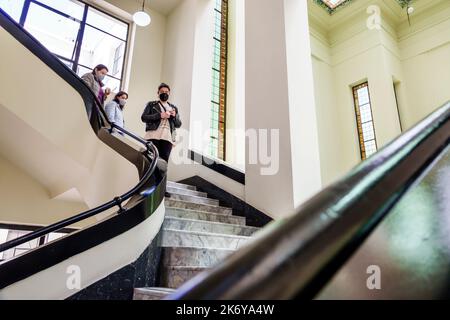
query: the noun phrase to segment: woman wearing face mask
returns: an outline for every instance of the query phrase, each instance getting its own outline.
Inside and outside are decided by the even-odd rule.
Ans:
[[[95,67],[91,73],[88,73],[82,76],[81,78],[97,96],[102,105],[103,105],[107,97],[110,93],[112,91],[108,88],[103,89],[104,86],[103,81],[105,77],[109,71],[105,65],[100,64]]]
[[[106,103],[105,110],[109,121],[122,128],[124,128],[124,121],[123,110],[127,102],[128,98],[128,94],[124,91],[120,91],[120,92],[116,94],[115,98],[107,104]]]
[[[170,92],[170,87],[166,84],[163,83],[159,86],[158,91],[159,101],[154,101],[148,103],[141,118],[144,123],[146,123],[146,132],[145,139],[152,142],[157,148],[159,152],[160,158],[164,159],[167,163],[169,160],[170,154],[176,139],[175,132],[176,134],[176,129],[181,127],[182,123],[178,112],[178,108],[169,102]]]

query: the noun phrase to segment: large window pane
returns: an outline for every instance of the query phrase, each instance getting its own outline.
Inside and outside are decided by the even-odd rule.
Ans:
[[[126,24],[103,13],[93,8],[89,8],[87,19],[87,24],[88,24],[107,32],[123,40],[127,40],[127,34],[128,28],[127,24]]]
[[[38,2],[42,3],[48,6],[66,14],[81,21],[83,17],[84,9],[85,5],[82,3],[78,1],[74,0],[38,0]]]
[[[71,20],[42,7],[32,3],[29,10],[25,24],[25,28],[44,45],[47,49],[53,53],[69,59],[72,58],[76,40],[80,26],[78,22]]]
[[[50,233],[47,237],[46,242],[48,243],[52,241],[56,240],[66,235],[67,234],[61,233]]]
[[[121,88],[120,87],[121,83],[119,80],[112,78],[108,76],[104,79],[105,89],[106,87],[111,89],[113,93],[115,93],[119,92]]]
[[[92,71],[92,69],[86,68],[82,66],[78,66],[76,74],[77,73],[80,77],[87,73],[93,72]]]
[[[374,131],[373,124],[372,122],[368,122],[363,124],[362,125],[362,129],[363,133],[364,141],[374,140],[375,139],[375,135]]]
[[[73,65],[73,63],[63,59],[59,59],[69,68],[72,69]]]
[[[371,111],[370,104],[366,104],[366,105],[360,107],[361,121],[362,123],[366,123],[367,122],[372,121],[372,115]]]
[[[7,260],[37,247],[39,243],[39,239],[35,239],[33,240],[28,242],[15,247],[15,248],[4,251],[3,254],[2,259]],[[4,242],[7,242],[30,233],[30,231],[8,230],[6,241]]]
[[[358,101],[360,106],[365,105],[369,103],[369,95],[368,88],[366,87],[359,89],[357,93],[358,93]]]
[[[23,7],[24,3],[24,0],[0,0],[0,8],[3,10],[14,19],[18,22],[19,22]]]
[[[125,42],[109,35],[103,32],[88,26],[86,26],[83,42],[81,50],[79,63],[90,68],[94,68],[97,64],[103,64],[107,66],[111,75],[117,78],[121,78],[121,76],[124,60]]]

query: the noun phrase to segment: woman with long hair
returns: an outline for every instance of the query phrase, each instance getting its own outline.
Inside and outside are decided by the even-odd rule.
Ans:
[[[94,68],[92,72],[84,74],[81,78],[96,95],[102,105],[103,105],[111,91],[108,87],[103,90],[104,84],[103,82],[105,78],[109,71],[107,67],[103,64],[99,64]]]

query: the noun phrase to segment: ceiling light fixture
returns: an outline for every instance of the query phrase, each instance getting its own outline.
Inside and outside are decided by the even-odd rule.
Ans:
[[[411,4],[414,1],[412,0],[398,0],[402,8],[406,8],[407,18],[408,16],[408,22],[411,27],[411,20],[410,16],[414,13],[415,9]]]
[[[410,26],[411,26],[411,22],[410,17],[414,12],[415,8],[414,10],[414,7],[413,7],[408,4],[407,9],[408,21]]]
[[[136,12],[133,16],[133,21],[139,26],[143,27],[147,26],[151,23],[151,19],[150,15],[145,12],[145,0],[143,0],[142,9],[141,11]]]

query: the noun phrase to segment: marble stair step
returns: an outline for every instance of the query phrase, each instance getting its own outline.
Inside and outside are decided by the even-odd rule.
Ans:
[[[199,274],[200,273],[208,269],[209,268],[195,267],[189,267],[167,266],[162,267],[161,284],[166,287],[176,289],[183,285],[183,284]]]
[[[212,267],[218,264],[231,254],[235,252],[235,250],[217,249],[212,249],[189,247],[167,247],[163,249],[163,255],[162,262],[164,266],[204,267]]]
[[[163,288],[156,287],[152,288],[138,288],[134,289],[133,301],[134,300],[160,300],[173,293],[175,290],[171,288]]]
[[[194,186],[193,186],[185,184],[175,182],[171,181],[168,181],[167,183],[167,187],[170,187],[182,189],[186,189],[195,191],[198,189]]]
[[[202,197],[192,196],[188,195],[172,194],[171,193],[170,199],[177,200],[185,201],[186,202],[190,202],[194,204],[205,204],[213,206],[219,206],[219,200]]]
[[[163,229],[162,236],[161,247],[192,247],[212,249],[223,249],[236,250],[245,245],[251,238],[249,237],[230,235],[200,232],[167,229]]]
[[[236,225],[241,225],[245,227],[246,221],[244,217],[233,216],[229,214],[220,214],[208,212],[192,210],[183,209],[175,208],[166,208],[166,217],[176,217],[186,219],[207,221],[224,223]]]
[[[242,236],[252,236],[255,232],[259,230],[258,228],[239,225],[207,221],[202,220],[190,219],[174,217],[166,217],[163,226],[166,229],[178,230],[203,232],[221,234],[235,235]]]
[[[166,189],[166,191],[170,193],[170,194],[183,195],[200,197],[207,198],[207,193],[186,189],[170,187],[168,186]]]
[[[214,213],[223,214],[227,214],[231,215],[232,213],[232,209],[230,208],[213,205],[197,203],[175,199],[173,198],[166,198],[165,200],[165,204],[166,208],[175,208],[192,210],[199,211]]]

